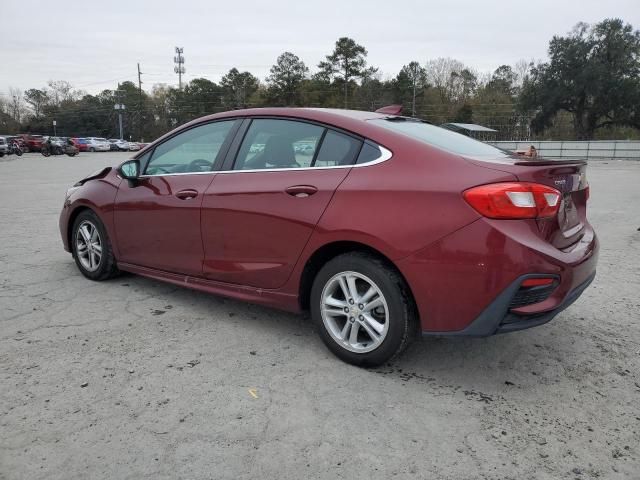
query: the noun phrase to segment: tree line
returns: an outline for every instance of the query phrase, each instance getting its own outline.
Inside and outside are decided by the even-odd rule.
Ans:
[[[59,135],[117,136],[117,104],[125,104],[124,122],[125,136],[140,140],[151,140],[185,122],[207,114],[233,109],[268,106],[304,106],[374,110],[388,104],[403,104],[405,114],[437,124],[447,122],[478,123],[498,130],[495,139],[549,139],[640,138],[640,32],[619,19],[608,19],[593,25],[580,23],[567,35],[553,37],[549,43],[547,62],[520,61],[515,65],[502,65],[490,73],[481,73],[452,58],[438,58],[424,62],[410,61],[395,76],[384,78],[380,70],[367,62],[367,49],[348,36],[338,39],[332,52],[321,61],[313,73],[300,57],[289,51],[279,55],[265,80],[261,81],[250,72],[233,68],[217,83],[205,78],[192,79],[182,89],[158,83],[148,92],[128,80],[94,95],[75,89],[68,81],[49,81],[46,87],[22,90],[11,88],[8,95],[0,96],[0,133],[51,133],[53,120],[57,121]]]

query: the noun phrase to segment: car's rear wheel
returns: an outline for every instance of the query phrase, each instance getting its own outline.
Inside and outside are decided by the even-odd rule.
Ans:
[[[313,284],[311,294],[311,313],[323,341],[336,356],[351,364],[368,367],[377,366],[390,360],[401,353],[413,338],[416,330],[415,309],[406,284],[397,271],[376,256],[361,252],[353,252],[338,256],[328,262],[318,273]]]
[[[95,152],[95,150],[92,146],[91,148],[89,148],[90,153],[91,152]]]
[[[86,210],[79,214],[74,222],[71,239],[72,251],[75,262],[82,274],[89,279],[97,281],[105,280],[115,276],[119,273],[108,236],[104,226],[94,211]]]

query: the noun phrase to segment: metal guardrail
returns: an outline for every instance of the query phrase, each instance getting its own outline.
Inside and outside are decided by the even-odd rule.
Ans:
[[[640,160],[640,141],[628,140],[630,141],[496,141],[488,143],[507,150],[526,150],[533,145],[538,152],[539,156],[547,158],[595,160],[628,159]]]

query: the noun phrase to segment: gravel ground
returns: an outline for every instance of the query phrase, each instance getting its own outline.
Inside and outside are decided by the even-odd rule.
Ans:
[[[484,339],[424,338],[392,365],[373,370],[358,369],[340,362],[327,351],[305,318],[228,300],[129,275],[97,284],[83,278],[61,245],[56,223],[66,187],[104,164],[126,158],[126,154],[97,153],[47,159],[35,154],[0,159],[0,479],[152,478],[157,479],[305,478],[348,479],[430,478],[477,479],[640,478],[640,162],[598,162],[589,166],[592,195],[588,212],[602,242],[598,278],[579,301],[547,325],[527,331]]]

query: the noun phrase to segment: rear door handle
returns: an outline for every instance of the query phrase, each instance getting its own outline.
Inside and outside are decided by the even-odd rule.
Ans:
[[[189,200],[194,198],[197,197],[198,193],[196,190],[190,189],[186,189],[184,190],[179,191],[174,195],[178,198],[182,200]]]
[[[285,192],[290,195],[301,198],[307,197],[317,192],[319,190],[315,187],[310,185],[297,185],[295,186],[291,186],[285,189]]]

